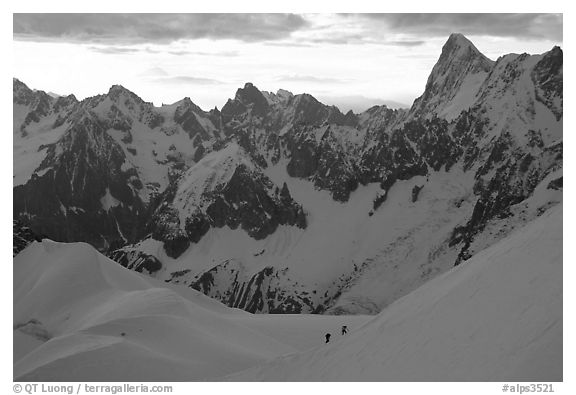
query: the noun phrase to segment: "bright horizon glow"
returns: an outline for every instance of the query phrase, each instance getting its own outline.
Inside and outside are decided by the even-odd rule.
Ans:
[[[354,37],[366,31],[362,21],[334,15],[314,14],[305,16],[312,26],[291,33],[289,37],[276,40],[265,40],[249,42],[225,38],[180,39],[169,43],[142,43],[127,45],[104,43],[13,39],[15,77],[34,89],[65,95],[73,94],[79,99],[106,93],[112,84],[120,84],[156,106],[172,103],[187,97],[205,110],[216,107],[221,108],[245,82],[251,82],[261,90],[275,92],[282,88],[297,94],[308,93],[325,103],[337,105],[344,112],[350,109],[359,112],[375,105],[392,101],[408,107],[423,92],[429,73],[439,57],[447,36],[409,35],[384,31],[386,39],[352,40],[344,44],[336,40],[342,37]],[[547,39],[466,35],[479,50],[493,60],[508,53],[543,53],[562,43]],[[415,41],[416,45],[397,44]]]

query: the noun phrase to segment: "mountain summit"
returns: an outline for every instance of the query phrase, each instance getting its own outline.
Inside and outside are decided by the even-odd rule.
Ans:
[[[451,119],[456,117],[460,111],[467,109],[471,104],[474,97],[480,86],[494,65],[493,61],[484,56],[464,35],[457,33],[452,33],[444,45],[440,56],[427,81],[424,94],[415,101],[411,111],[412,117],[418,117],[424,114],[445,116]]]

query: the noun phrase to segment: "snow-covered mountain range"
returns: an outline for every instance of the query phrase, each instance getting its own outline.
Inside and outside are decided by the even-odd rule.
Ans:
[[[27,227],[31,233],[66,242],[85,241],[127,267],[167,282],[192,287],[230,306],[261,313],[376,313],[432,278],[465,261],[562,202],[563,54],[558,46],[541,55],[508,54],[493,61],[483,56],[466,37],[454,33],[447,41],[422,93],[409,110],[394,110],[378,105],[360,114],[340,112],[337,107],[324,105],[308,94],[294,95],[288,91],[264,92],[248,82],[222,108],[203,111],[188,98],[157,108],[121,86],[113,86],[108,93],[79,101],[73,96],[54,97],[14,79],[14,178],[13,183],[15,228]]]

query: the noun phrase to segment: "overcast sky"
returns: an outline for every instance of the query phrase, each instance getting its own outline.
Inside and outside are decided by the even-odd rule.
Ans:
[[[191,14],[13,14],[13,42],[15,75],[30,87],[62,94],[74,93],[79,99],[106,92],[112,84],[121,84],[156,105],[174,102],[186,96],[205,109],[222,106],[246,82],[250,81],[262,90],[275,91],[281,88],[297,93],[309,92],[326,103],[340,105],[344,111],[352,107],[356,111],[390,100],[408,105],[422,93],[428,74],[438,58],[443,44],[451,32],[463,33],[487,56],[494,60],[505,53],[542,53],[562,43],[562,16],[549,14]]]

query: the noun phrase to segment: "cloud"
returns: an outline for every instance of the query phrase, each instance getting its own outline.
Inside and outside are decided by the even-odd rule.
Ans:
[[[388,40],[379,33],[367,31],[361,34],[326,34],[325,36],[321,37],[312,38],[307,41],[317,44],[332,44],[337,45],[360,44],[360,45],[367,44],[371,44],[387,46],[410,47],[420,46],[426,42],[423,40]]]
[[[386,45],[394,46],[413,47],[422,45],[426,42],[422,40],[408,40],[404,41],[395,41],[383,42],[379,44]]]
[[[13,14],[13,38],[19,40],[68,42],[109,45],[114,48],[95,48],[99,53],[124,54],[136,51],[121,51],[118,47],[141,44],[166,44],[181,40],[204,39],[232,39],[247,42],[262,42],[267,45],[294,46],[306,46],[322,44],[374,44],[409,47],[421,45],[429,37],[448,37],[449,33],[458,32],[468,35],[476,35],[562,41],[563,14],[447,14],[308,14],[304,16],[295,14]],[[203,55],[186,49],[170,51],[170,55]],[[206,54],[214,56],[237,56],[233,54]]]
[[[263,44],[268,46],[285,47],[312,47],[314,46],[310,43],[301,42],[295,41],[289,42],[283,41],[281,42],[266,42]]]
[[[360,113],[376,105],[385,105],[390,108],[394,109],[403,108],[408,108],[411,106],[404,103],[400,103],[395,101],[378,98],[368,97],[360,95],[337,96],[325,95],[321,95],[317,98],[325,104],[337,106],[343,113],[351,110],[356,113]]]
[[[157,83],[168,84],[175,84],[198,85],[216,85],[225,84],[225,82],[218,80],[214,79],[197,77],[187,76],[173,76],[169,77],[155,78],[157,79],[152,80]]]
[[[458,32],[468,35],[477,35],[499,37],[511,37],[527,39],[546,39],[556,41],[562,41],[562,29],[563,21],[562,14],[474,14],[470,13],[464,14],[449,13],[447,14],[358,14],[351,17],[358,17],[362,19],[372,21],[371,28],[376,29],[386,28],[390,32],[405,34],[413,34],[428,37],[436,37],[447,36],[451,33]]]
[[[235,51],[208,52],[197,51],[181,50],[172,50],[167,52],[168,54],[178,56],[194,55],[199,56],[206,56],[227,57],[235,57],[239,56],[239,52]]]
[[[162,76],[162,77],[170,75],[162,68],[160,67],[155,66],[157,67],[153,67],[146,70],[142,73],[139,75],[144,76],[156,76],[154,77]]]
[[[311,42],[319,44],[349,44],[356,43],[358,44],[365,43],[368,37],[364,34],[354,33],[345,33],[327,32],[319,37],[314,38],[310,39]]]
[[[304,75],[290,74],[292,75],[283,75],[276,78],[277,81],[290,82],[297,82],[316,83],[325,84],[344,83],[349,81],[347,80],[333,78],[319,77]]]
[[[88,49],[94,52],[98,52],[98,53],[115,55],[128,54],[139,52],[141,52],[141,50],[136,48],[120,47],[111,46],[101,47],[90,46]]]
[[[202,56],[225,57],[234,57],[239,56],[239,51],[228,51],[210,52],[186,50],[170,50],[154,49],[147,47],[112,46],[100,45],[98,46],[88,46],[87,49],[98,53],[114,55],[129,54],[139,53],[158,54],[165,54],[177,56]]]
[[[149,43],[165,44],[180,40],[205,38],[212,39],[233,39],[249,42],[276,40],[287,38],[294,32],[307,26],[308,22],[303,16],[292,14],[54,14],[13,14],[13,38],[19,40],[100,43],[123,45]]]

